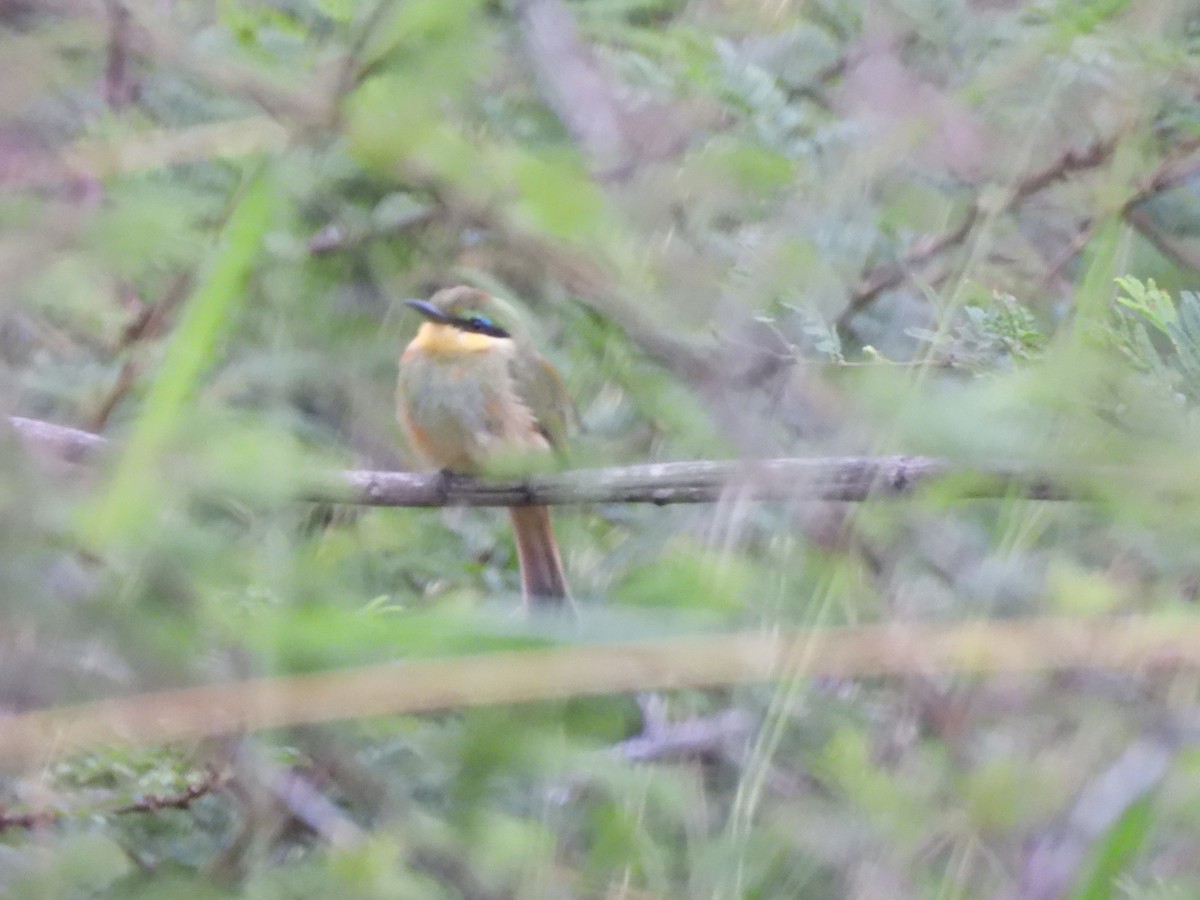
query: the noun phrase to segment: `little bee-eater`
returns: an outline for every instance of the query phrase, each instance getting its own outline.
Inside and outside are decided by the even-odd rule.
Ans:
[[[396,411],[412,448],[428,466],[460,474],[478,474],[498,455],[561,449],[573,409],[562,380],[551,364],[531,346],[510,305],[484,291],[466,285],[439,290],[428,300],[405,301],[427,319],[400,357]],[[510,507],[525,603],[548,607],[562,605],[569,596],[547,506]]]

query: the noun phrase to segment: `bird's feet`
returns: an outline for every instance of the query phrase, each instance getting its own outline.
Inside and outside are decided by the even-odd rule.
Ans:
[[[449,503],[455,494],[463,485],[471,480],[470,476],[445,468],[438,470],[437,479],[437,490],[443,504]]]

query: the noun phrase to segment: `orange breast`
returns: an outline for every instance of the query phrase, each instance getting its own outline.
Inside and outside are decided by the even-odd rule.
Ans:
[[[490,455],[503,448],[546,447],[528,408],[515,396],[508,365],[508,344],[480,335],[490,342],[488,351],[478,351],[472,341],[470,350],[455,349],[453,340],[425,324],[401,357],[397,396],[397,414],[412,447],[426,465],[470,474],[481,470]],[[446,331],[444,325],[432,327]]]

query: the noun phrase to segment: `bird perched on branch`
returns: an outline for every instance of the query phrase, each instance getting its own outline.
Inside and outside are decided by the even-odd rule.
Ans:
[[[551,364],[535,350],[520,327],[519,317],[509,304],[477,288],[458,286],[440,290],[429,299],[404,301],[427,318],[400,357],[396,412],[412,447],[425,463],[451,473],[478,474],[499,457],[528,453],[545,453],[561,449],[573,410],[562,380]],[[510,508],[526,605],[560,607],[569,596],[547,506],[523,506]]]

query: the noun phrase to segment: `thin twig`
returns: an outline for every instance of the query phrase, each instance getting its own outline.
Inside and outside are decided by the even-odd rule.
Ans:
[[[1104,164],[1112,155],[1117,145],[1117,137],[1111,137],[1102,141],[1097,141],[1082,149],[1070,148],[1043,169],[1027,176],[1017,184],[1005,209],[1009,209],[1031,196],[1079,171],[1096,168]]]
[[[1200,174],[1200,137],[1190,137],[1179,142],[1168,155],[1145,180],[1138,192],[1129,200],[1127,206],[1132,206],[1152,196],[1180,186]]]
[[[854,317],[877,299],[880,294],[902,283],[912,271],[926,264],[949,249],[962,243],[971,232],[979,218],[981,210],[978,201],[973,201],[961,221],[940,235],[919,240],[898,261],[881,265],[866,275],[855,289],[847,306],[837,318],[838,331],[845,332]],[[1069,148],[1043,169],[1028,175],[1015,185],[998,211],[1009,211],[1033,195],[1078,171],[1098,167],[1110,158],[1116,145],[1116,138],[1096,142],[1083,149]]]
[[[164,809],[186,809],[195,801],[211,793],[222,785],[225,780],[223,775],[214,769],[208,771],[201,781],[187,786],[184,790],[171,794],[151,794],[141,796],[133,802],[114,808],[112,812],[120,815],[147,812],[154,812]]]
[[[1041,279],[1041,284],[1045,287],[1052,286],[1072,260],[1080,254],[1092,239],[1095,231],[1095,221],[1089,218],[1078,225],[1076,232],[1072,238],[1069,246],[1050,262]]]
[[[899,261],[882,265],[873,270],[859,283],[847,307],[839,316],[836,323],[839,330],[844,330],[858,313],[873,302],[881,293],[902,283],[913,269],[922,265],[948,249],[962,242],[973,227],[979,216],[979,207],[972,203],[958,225],[939,236],[919,240]]]
[[[1143,207],[1136,207],[1126,210],[1124,217],[1126,222],[1137,231],[1166,258],[1181,268],[1200,272],[1200,252],[1195,247],[1168,234],[1158,227]]]
[[[159,811],[165,809],[186,809],[197,800],[211,793],[224,783],[225,777],[215,770],[209,770],[201,780],[176,793],[141,795],[134,801],[105,810],[92,807],[78,811],[48,808],[17,812],[0,811],[0,832],[11,829],[31,830],[45,827],[75,816],[124,815]]]
[[[88,417],[87,427],[94,432],[103,430],[120,401],[132,390],[141,374],[144,363],[135,352],[137,344],[161,336],[166,326],[166,318],[186,297],[192,281],[191,273],[185,272],[175,276],[162,299],[153,304],[145,304],[134,294],[131,299],[137,308],[134,316],[122,331],[117,349],[129,352],[113,385],[99,403],[94,413]]]

